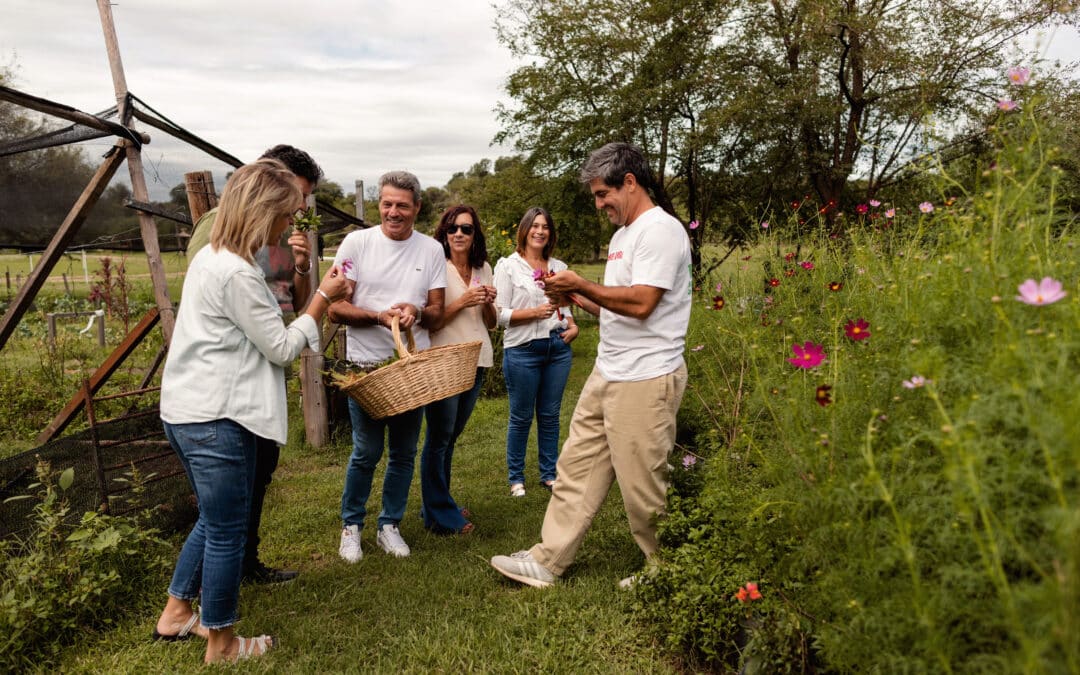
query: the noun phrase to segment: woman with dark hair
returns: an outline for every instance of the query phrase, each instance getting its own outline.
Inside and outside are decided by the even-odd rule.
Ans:
[[[293,173],[277,160],[263,160],[238,168],[225,185],[209,242],[190,260],[161,385],[160,414],[168,440],[181,460],[198,503],[199,515],[180,552],[164,608],[152,633],[154,640],[177,641],[198,634],[208,638],[204,662],[234,661],[264,654],[276,644],[270,635],[247,639],[234,634],[255,471],[256,452],[260,437],[279,444],[286,443],[288,415],[284,371],[305,346],[320,351],[320,322],[330,303],[347,297],[350,285],[339,267],[333,266],[325,275],[305,309],[286,327],[281,310],[253,256],[269,242],[278,242],[304,203]],[[198,597],[202,617],[193,611],[192,602]]]
[[[426,405],[427,432],[421,458],[421,481],[424,527],[440,534],[467,533],[473,531],[473,524],[467,520],[465,510],[459,508],[450,493],[451,464],[456,441],[462,432],[475,406],[483,382],[485,370],[493,365],[493,351],[488,331],[496,326],[495,289],[492,285],[492,272],[488,263],[485,238],[475,208],[465,205],[449,207],[442,215],[434,237],[442,245],[447,261],[447,282],[443,317],[430,333],[432,347],[480,340],[482,344],[475,381],[471,389],[451,397]]]
[[[550,491],[555,480],[558,451],[559,419],[563,391],[571,368],[570,343],[579,333],[569,308],[558,308],[545,295],[543,277],[567,269],[567,265],[551,256],[557,240],[555,223],[548,211],[535,206],[525,213],[518,227],[516,252],[496,263],[494,278],[499,307],[498,324],[505,327],[503,372],[508,391],[510,412],[507,437],[507,463],[511,497],[525,496],[524,475],[526,446],[534,415],[537,421],[538,456],[541,486]]]

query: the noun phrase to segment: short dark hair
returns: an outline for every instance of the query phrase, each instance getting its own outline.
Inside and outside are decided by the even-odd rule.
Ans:
[[[265,151],[260,159],[266,158],[278,160],[285,165],[287,169],[296,175],[305,179],[314,187],[324,175],[322,169],[308,153],[290,145],[279,144]]]
[[[632,174],[640,185],[647,190],[654,190],[656,184],[651,170],[642,150],[633,144],[622,142],[611,142],[590,153],[580,172],[580,182],[587,184],[596,179],[601,179],[605,185],[619,189],[624,184],[626,174]]]
[[[550,213],[545,209],[541,207],[533,207],[526,211],[519,224],[517,232],[516,243],[516,249],[519,254],[524,255],[526,247],[525,242],[533,222],[538,215],[543,215],[547,221],[549,228],[549,238],[543,249],[541,254],[544,260],[548,260],[553,252],[557,239],[557,235],[555,222]]]
[[[457,217],[463,213],[469,214],[473,222],[473,239],[468,258],[469,265],[473,268],[482,268],[488,257],[486,245],[486,240],[478,214],[472,206],[460,204],[447,208],[441,216],[434,237],[442,245],[445,257],[450,259],[450,250],[448,242],[448,227],[453,224]]]

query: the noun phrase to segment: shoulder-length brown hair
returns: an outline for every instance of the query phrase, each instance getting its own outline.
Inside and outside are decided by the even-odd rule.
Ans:
[[[526,211],[518,226],[516,242],[516,251],[521,255],[525,255],[528,233],[536,216],[543,215],[549,225],[549,238],[541,253],[543,259],[548,260],[551,256],[557,241],[557,234],[555,222],[549,212],[541,207],[533,207]]]
[[[236,170],[229,178],[221,194],[217,214],[210,236],[210,243],[215,250],[224,248],[252,262],[254,253],[267,244],[275,223],[283,216],[291,215],[302,199],[302,194],[295,181],[295,175],[280,162],[272,159],[261,159]]]
[[[482,268],[488,257],[486,245],[486,240],[478,214],[472,206],[460,204],[449,207],[445,210],[440,218],[434,237],[442,245],[445,257],[450,259],[450,250],[448,242],[448,227],[453,224],[457,217],[463,213],[469,214],[473,222],[473,240],[468,256],[468,262],[471,268]]]

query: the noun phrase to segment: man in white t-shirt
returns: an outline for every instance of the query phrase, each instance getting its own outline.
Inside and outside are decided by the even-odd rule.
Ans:
[[[625,143],[612,143],[592,152],[581,171],[581,181],[588,184],[597,205],[618,228],[610,242],[603,286],[566,270],[544,280],[553,297],[566,296],[600,319],[600,341],[594,368],[580,395],[557,467],[557,477],[542,526],[541,541],[529,550],[490,559],[493,567],[508,578],[536,587],[548,587],[569,567],[594,517],[615,480],[619,482],[632,535],[648,560],[658,551],[655,517],[664,511],[668,481],[668,457],[674,445],[676,416],[686,384],[687,372],[683,356],[691,305],[691,262],[689,237],[679,221],[655,205],[647,191],[654,185],[651,171],[638,147]]]
[[[354,284],[351,301],[333,304],[329,313],[331,320],[346,325],[348,360],[363,365],[374,365],[393,356],[395,348],[390,329],[392,318],[397,316],[402,328],[411,328],[418,350],[431,346],[426,326],[437,324],[442,317],[446,282],[446,263],[442,247],[435,239],[413,230],[422,200],[419,181],[412,173],[397,171],[384,174],[379,181],[381,226],[348,234],[339,247],[334,261]],[[405,511],[424,411],[424,407],[379,420],[372,419],[352,398],[348,402],[351,420],[353,448],[347,468],[341,506],[343,526],[339,548],[340,557],[353,564],[362,558],[360,538],[375,469],[383,453],[384,437],[388,437],[388,461],[383,484],[382,509],[378,517],[376,541],[385,552],[401,558],[411,553],[398,528]]]

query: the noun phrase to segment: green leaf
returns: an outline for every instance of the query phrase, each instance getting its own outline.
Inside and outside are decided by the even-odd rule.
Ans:
[[[61,489],[65,491],[70,488],[73,483],[74,477],[74,469],[70,467],[61,473],[58,484]]]

